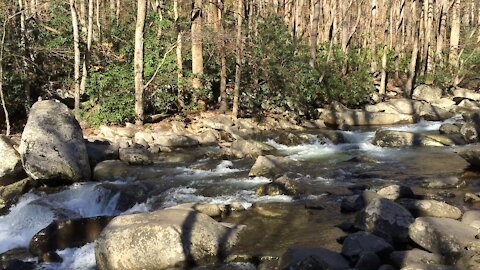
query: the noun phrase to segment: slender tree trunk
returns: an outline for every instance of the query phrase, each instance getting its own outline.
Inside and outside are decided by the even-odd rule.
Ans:
[[[438,66],[443,67],[444,63],[443,51],[444,49],[444,41],[446,37],[446,28],[445,30],[446,24],[446,0],[440,0],[440,8],[438,19],[438,24],[437,37],[436,44],[435,63],[435,67]]]
[[[225,17],[224,19],[225,14],[224,10],[225,8],[223,0],[218,0],[219,8],[218,12],[220,32],[220,112],[224,113],[227,109],[227,93],[226,91],[227,73],[226,55],[225,48]]]
[[[234,119],[237,119],[239,110],[239,101],[240,83],[241,79],[242,59],[243,42],[242,41],[242,32],[243,10],[244,6],[243,4],[243,0],[238,0],[237,21],[236,47],[236,61],[235,84],[234,91],[233,106],[232,115]]]
[[[460,17],[461,19],[460,12],[460,0],[454,0],[454,3],[452,7],[452,18],[450,38],[450,42],[449,61],[450,66],[454,68],[458,68],[459,63],[458,58],[458,50],[460,35],[460,28],[461,22]]]
[[[432,39],[431,35],[432,31],[433,23],[433,17],[434,7],[433,5],[434,1],[432,0],[425,0],[425,6],[427,14],[427,20],[425,28],[425,38],[423,46],[424,66],[425,73],[427,74],[431,72],[433,68],[433,62],[431,41]]]
[[[75,103],[74,107],[75,113],[78,118],[80,107],[80,82],[81,84],[80,69],[81,62],[80,53],[80,38],[78,18],[77,11],[75,4],[75,0],[70,0],[70,7],[71,11],[72,23],[74,42],[74,73],[75,91],[74,95]]]
[[[413,89],[415,77],[416,75],[416,69],[419,50],[419,32],[417,18],[417,0],[413,0],[412,3],[412,17],[413,23],[412,23],[414,27],[412,35],[413,35],[412,53],[411,55],[408,73],[408,78],[406,84],[406,93],[407,97],[411,97]]]
[[[135,85],[135,103],[136,125],[142,125],[144,120],[144,108],[143,104],[144,88],[143,74],[144,58],[144,32],[146,12],[147,10],[146,0],[137,0],[137,14],[135,34],[135,46],[134,63]]]
[[[371,8],[370,15],[371,13],[370,30],[369,32],[370,36],[370,41],[371,61],[371,72],[375,72],[377,70],[376,55],[376,40],[375,35],[376,25],[377,15],[376,17],[377,11],[377,0],[371,0]]]
[[[89,64],[90,60],[92,43],[93,33],[93,18],[94,8],[93,1],[95,0],[87,0],[88,2],[88,11],[87,18],[88,22],[87,27],[87,36],[86,40],[87,40],[85,53],[84,56],[83,67],[81,83],[80,87],[81,93],[85,93],[87,80],[88,80]]]
[[[316,63],[317,51],[318,30],[319,26],[320,6],[320,0],[312,0],[311,15],[311,24],[310,45],[310,63],[309,63],[312,68],[314,68]]]
[[[182,54],[183,44],[183,31],[182,31],[179,19],[179,13],[178,0],[174,0],[174,16],[176,28],[177,35],[176,50],[177,74],[177,80],[178,94],[177,96],[179,108],[182,112],[185,107],[184,96],[183,70],[183,58]]]
[[[192,0],[191,26],[192,44],[192,73],[193,77],[192,81],[193,95],[193,100],[195,104],[198,100],[198,92],[202,87],[202,82],[201,80],[204,72],[203,65],[203,52],[202,29],[202,0]]]
[[[20,11],[20,46],[22,51],[22,55],[23,71],[22,71],[24,78],[24,86],[23,84],[25,98],[25,102],[24,104],[25,110],[28,114],[30,107],[31,92],[30,85],[30,78],[27,78],[28,76],[29,65],[27,60],[29,57],[27,42],[26,37],[26,15],[27,9],[24,5],[23,0],[18,0],[19,7]]]
[[[388,16],[385,16],[386,20],[385,20],[383,44],[382,66],[381,75],[380,90],[379,94],[381,95],[385,95],[386,91],[387,81],[387,56],[388,44],[387,46],[388,38],[388,34],[391,22],[388,18]],[[390,13],[391,7],[391,0],[388,0],[386,4],[387,4],[388,8],[387,14]]]
[[[100,1],[102,0],[96,0],[96,21],[98,37],[98,41],[101,45],[102,39],[101,29],[100,16]]]
[[[6,29],[7,19],[5,19],[3,23],[3,28],[2,37],[0,45],[0,97],[4,114],[5,118],[6,130],[6,136],[10,136],[10,130],[11,130],[9,117],[9,113],[7,108],[5,99],[3,91],[3,58],[4,48],[6,33]]]
[[[120,20],[119,17],[120,19],[121,7],[121,0],[116,0],[116,5],[115,16],[117,24],[118,25]]]

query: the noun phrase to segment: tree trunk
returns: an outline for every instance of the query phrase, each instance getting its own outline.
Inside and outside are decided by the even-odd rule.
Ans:
[[[94,8],[93,1],[95,0],[88,0],[88,13],[87,17],[88,21],[87,28],[87,41],[86,48],[84,56],[83,69],[81,83],[81,93],[85,93],[87,80],[88,79],[89,65],[91,53],[92,40],[93,36],[93,16]]]
[[[3,91],[3,56],[4,48],[6,33],[6,27],[7,19],[5,19],[3,23],[3,28],[2,37],[0,45],[0,97],[4,114],[5,118],[6,130],[6,136],[10,136],[10,131],[11,127],[10,126],[9,115]]]
[[[193,102],[196,103],[198,98],[198,92],[202,87],[202,82],[201,80],[204,72],[203,67],[203,52],[202,29],[202,0],[192,0],[191,26],[192,44],[192,73],[193,77],[192,81],[193,95]]]
[[[460,17],[461,19],[460,12],[460,0],[454,0],[452,13],[452,18],[450,38],[449,64],[450,66],[454,68],[458,68],[458,50],[460,35],[460,28],[461,22]]]
[[[391,22],[388,16],[385,16],[386,20],[385,19],[383,43],[382,65],[381,76],[380,89],[379,94],[381,95],[385,95],[386,93],[387,77],[387,53],[388,47],[387,43],[388,39],[388,34]],[[387,0],[389,1],[386,3],[388,7],[387,14],[390,13],[391,9],[391,0]]]
[[[316,63],[317,50],[318,30],[319,26],[320,6],[320,0],[312,0],[311,15],[311,23],[310,44],[310,65],[313,69],[314,68]]]
[[[369,32],[370,36],[370,41],[371,61],[371,72],[375,72],[377,70],[376,55],[376,40],[375,35],[376,25],[377,15],[376,17],[377,11],[377,0],[371,0],[371,8],[370,15],[371,13],[370,30]]]
[[[413,1],[412,2],[412,22],[414,29],[413,27],[412,39],[413,37],[412,52],[409,67],[408,74],[408,78],[406,84],[406,89],[405,87],[407,97],[411,97],[413,89],[416,72],[417,61],[419,49],[419,32],[417,18],[417,1],[415,0]]]
[[[74,73],[75,91],[74,95],[75,103],[74,107],[75,113],[78,118],[80,107],[80,82],[81,84],[80,69],[81,62],[80,55],[80,38],[78,18],[77,12],[75,4],[75,0],[70,0],[70,7],[71,11],[72,23],[74,42]]]
[[[25,110],[28,114],[30,107],[31,90],[30,89],[30,78],[28,78],[28,74],[29,66],[27,59],[29,58],[28,54],[28,50],[26,36],[26,14],[27,10],[23,3],[23,0],[18,0],[20,12],[20,46],[22,51],[22,55],[23,71],[22,71],[24,78],[24,86],[23,84],[25,98],[25,102],[24,104]]]
[[[226,91],[227,71],[226,56],[225,47],[225,11],[224,13],[225,8],[223,0],[218,0],[219,4],[219,8],[218,12],[220,32],[220,112],[224,113],[227,109],[228,105],[227,104],[227,95]]]
[[[143,104],[144,86],[143,78],[144,52],[144,32],[146,12],[146,0],[138,0],[137,5],[137,14],[135,34],[135,46],[134,63],[135,85],[135,103],[136,125],[142,125],[144,120],[144,108]]]
[[[101,44],[102,40],[101,33],[100,13],[100,1],[102,0],[96,0],[96,21],[98,37],[97,38],[99,43]]]
[[[243,5],[243,0],[238,0],[237,20],[236,49],[236,65],[235,80],[234,93],[233,104],[232,115],[234,119],[237,119],[239,110],[239,101],[240,83],[241,79],[242,57],[242,50],[243,46],[242,37],[242,32],[243,10],[244,6]]]
[[[426,75],[427,74],[432,71],[433,67],[432,48],[431,43],[431,36],[433,24],[433,13],[434,11],[433,0],[425,0],[424,4],[427,11],[427,21],[425,27],[425,38],[423,46],[424,65],[423,67],[425,71]]]
[[[177,74],[177,82],[178,92],[177,96],[179,108],[181,110],[183,110],[185,106],[184,98],[184,94],[183,71],[183,58],[182,54],[183,42],[183,31],[182,31],[179,19],[179,15],[178,0],[174,0],[174,16],[177,34],[176,49]]]
[[[443,67],[444,63],[443,51],[444,47],[444,41],[446,37],[446,28],[445,30],[446,24],[446,0],[440,0],[440,5],[438,19],[437,41],[436,42],[435,64],[435,68],[437,66]]]

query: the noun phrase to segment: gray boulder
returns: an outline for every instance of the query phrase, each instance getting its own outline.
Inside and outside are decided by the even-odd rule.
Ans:
[[[225,256],[235,243],[239,228],[230,228],[217,222],[207,215],[193,211],[180,209],[166,209],[153,212],[121,216],[114,218],[104,230],[96,241],[95,254],[98,270],[106,270],[127,269],[132,270],[139,269],[166,269],[193,264],[201,264],[208,261],[215,260],[219,257]]]
[[[440,217],[447,218],[458,219],[463,215],[460,209],[456,207],[440,201],[432,200],[422,200],[406,199],[402,199],[398,201],[396,201],[410,211],[414,216],[421,216]]]
[[[22,157],[23,166],[28,175],[34,179],[46,180],[45,183],[56,181],[60,181],[60,183],[69,183],[90,180],[91,172],[86,148],[81,128],[79,124],[72,113],[66,105],[53,101],[39,101],[32,106],[27,123],[23,132],[19,151]]]
[[[458,154],[469,163],[471,167],[475,168],[480,169],[480,144],[471,144],[473,145],[468,145],[468,147],[459,148],[457,151]]]
[[[425,85],[420,85],[415,88],[412,95],[412,98],[416,100],[422,100],[428,102],[433,102],[438,100],[443,97],[442,96],[442,89],[434,86],[423,84]]]
[[[234,156],[238,158],[242,158],[246,157],[255,158],[259,156],[264,154],[269,151],[273,151],[275,148],[269,145],[259,141],[253,140],[248,140],[238,139],[240,140],[235,140],[231,145],[230,150]]]
[[[348,258],[352,261],[357,261],[362,254],[367,254],[371,253],[375,254],[380,257],[384,257],[389,255],[393,251],[393,247],[388,243],[384,239],[370,233],[362,232],[356,232],[358,233],[351,234],[347,236],[343,243],[342,254]]]
[[[190,147],[198,145],[199,143],[198,141],[191,137],[183,135],[171,134],[165,134],[153,133],[152,135],[154,139],[154,143],[160,145],[160,146],[176,148],[186,147]]]
[[[355,225],[358,229],[373,233],[384,238],[391,239],[395,241],[402,242],[408,241],[408,230],[409,226],[414,220],[410,212],[400,205],[390,200],[382,198],[377,198],[372,201],[367,207],[357,214],[355,221]]]
[[[256,194],[260,196],[264,196],[268,195],[272,196],[279,195],[298,195],[298,190],[297,183],[293,180],[290,178],[286,176],[282,176],[269,183],[261,185],[256,188]]]
[[[466,211],[463,215],[461,221],[466,224],[475,228],[480,229],[480,210],[469,210],[471,211]]]
[[[279,157],[271,155],[265,156],[259,156],[250,170],[249,175],[250,177],[263,176],[276,176],[284,173],[288,166],[295,163],[294,161],[288,158],[284,157]]]
[[[0,186],[8,185],[20,180],[26,176],[25,172],[22,166],[21,157],[20,155],[14,147],[14,142],[4,135],[0,135],[0,152],[2,156],[0,160]]]
[[[460,126],[455,124],[448,123],[444,123],[440,126],[439,131],[442,134],[460,134]]]
[[[93,167],[99,163],[105,160],[115,160],[119,158],[119,146],[116,144],[111,144],[107,142],[100,142],[94,141],[96,142],[86,142],[87,151],[89,159],[90,165]]]
[[[442,264],[445,262],[445,258],[438,254],[431,253],[426,251],[414,248],[416,249],[401,251],[395,251],[390,254],[390,262],[398,268],[406,267],[409,265],[420,263],[425,264]]]
[[[303,269],[331,270],[343,270],[349,268],[349,264],[347,260],[340,254],[320,247],[290,247],[285,254],[284,253],[280,259],[278,269],[286,270]],[[301,268],[303,265],[304,267],[307,261],[312,267],[308,268]]]
[[[478,233],[476,229],[456,220],[446,218],[428,217],[419,217],[409,226],[409,235],[412,240],[425,249],[431,252],[445,254],[462,252],[473,242],[480,241],[475,239],[475,237]]]
[[[389,186],[381,189],[377,191],[377,194],[384,198],[392,200],[396,200],[400,198],[410,198],[414,197],[414,195],[413,191],[409,187],[401,185],[391,185]]]
[[[120,160],[132,165],[148,165],[153,163],[153,157],[150,151],[142,147],[130,147],[128,148],[123,148],[119,150],[119,154]]]

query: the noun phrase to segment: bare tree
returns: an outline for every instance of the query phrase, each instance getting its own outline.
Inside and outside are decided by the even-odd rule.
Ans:
[[[412,50],[409,67],[408,72],[408,77],[405,88],[407,97],[411,97],[413,89],[415,76],[416,76],[416,72],[417,62],[419,50],[419,29],[417,19],[417,0],[413,0],[411,3],[412,17],[413,30],[412,37],[413,38],[412,45]]]
[[[201,79],[203,75],[204,71],[203,66],[203,52],[202,29],[202,0],[192,0],[191,26],[192,46],[192,70],[193,76],[192,83],[194,102],[197,102],[198,94],[198,90],[202,88],[202,83]]]
[[[82,72],[82,77],[81,81],[80,88],[81,93],[85,93],[86,85],[88,77],[90,57],[91,55],[92,44],[93,34],[93,18],[94,8],[93,1],[95,0],[87,0],[88,2],[88,8],[87,21],[88,19],[87,28],[86,49],[85,51]]]
[[[143,104],[144,88],[143,74],[144,58],[144,32],[146,12],[147,10],[146,0],[138,0],[137,5],[137,14],[135,34],[135,44],[134,63],[135,85],[135,105],[136,125],[142,125],[144,120],[144,108]]]
[[[318,30],[319,26],[320,8],[320,0],[312,0],[311,5],[312,5],[311,10],[311,21],[310,48],[310,63],[309,63],[312,68],[316,67],[315,66],[317,54],[317,50]]]
[[[81,64],[80,45],[80,38],[78,18],[77,11],[75,4],[75,0],[70,0],[70,4],[71,14],[74,42],[74,75],[75,91],[74,95],[75,103],[74,107],[76,115],[78,116],[80,108],[80,86],[81,82],[80,69]]]
[[[227,71],[226,55],[225,42],[225,5],[223,0],[218,0],[217,2],[218,8],[218,12],[220,36],[220,112],[224,113],[227,109],[227,95],[226,91]]]
[[[237,24],[236,29],[237,27],[236,42],[236,65],[235,80],[234,93],[233,104],[232,115],[234,119],[237,119],[239,110],[239,101],[240,83],[241,79],[242,59],[243,48],[242,35],[243,9],[244,10],[243,0],[238,0],[237,20]]]
[[[174,0],[174,16],[177,35],[176,48],[176,52],[177,74],[177,82],[178,92],[177,97],[180,110],[183,110],[185,106],[184,97],[183,73],[183,58],[182,54],[183,44],[183,31],[180,24],[179,17],[179,13],[178,0]]]
[[[448,59],[450,67],[458,68],[459,63],[458,58],[458,49],[460,37],[460,28],[461,22],[460,9],[461,11],[460,3],[461,5],[460,0],[454,0],[454,2],[452,8],[452,17],[450,37],[450,42],[449,61]]]

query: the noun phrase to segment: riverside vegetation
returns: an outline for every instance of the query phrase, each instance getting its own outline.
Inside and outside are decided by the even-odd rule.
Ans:
[[[2,124],[7,136],[0,135],[0,269],[404,269],[478,269],[480,214],[480,105],[479,80],[480,2],[463,0],[279,1],[166,1],[21,0],[1,2],[3,34],[0,51],[0,90],[3,108]]]

